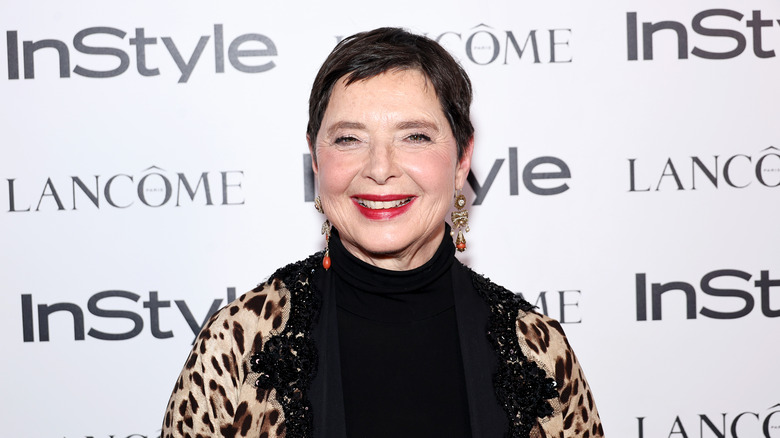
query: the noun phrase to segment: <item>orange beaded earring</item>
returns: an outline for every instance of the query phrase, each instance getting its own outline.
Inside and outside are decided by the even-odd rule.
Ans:
[[[460,253],[466,250],[466,241],[464,237],[462,227],[465,228],[466,232],[470,231],[468,224],[468,211],[464,209],[466,205],[466,199],[459,189],[454,194],[454,205],[457,210],[451,213],[451,218],[453,229],[450,234],[455,235],[455,229],[457,229],[457,237],[455,241],[456,248]]]
[[[326,219],[321,228],[321,232],[325,237],[326,242],[324,256],[322,261],[322,265],[327,271],[331,266],[331,260],[329,256],[329,241],[331,233],[331,226],[330,221]],[[315,199],[314,204],[315,204],[315,208],[319,213],[324,214],[320,197],[319,198],[319,194]]]

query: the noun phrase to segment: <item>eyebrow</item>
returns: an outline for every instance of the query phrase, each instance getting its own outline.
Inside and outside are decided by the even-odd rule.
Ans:
[[[439,132],[438,126],[434,123],[422,119],[420,120],[414,120],[402,121],[396,124],[396,129],[402,130],[417,129],[431,130],[432,131]],[[366,129],[366,125],[360,122],[340,121],[329,127],[327,131],[328,135],[333,135],[336,131],[344,129],[356,129],[361,130]]]
[[[395,128],[404,130],[409,129],[419,129],[432,130],[438,132],[438,128],[436,124],[433,123],[426,120],[411,120],[409,121],[403,121],[397,124]]]
[[[365,129],[365,125],[358,122],[340,121],[329,127],[328,132],[327,130],[329,136],[334,134],[337,131],[343,129]]]

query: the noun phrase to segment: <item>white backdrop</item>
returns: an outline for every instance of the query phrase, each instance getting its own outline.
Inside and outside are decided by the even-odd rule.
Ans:
[[[43,1],[0,4],[0,185],[0,285],[2,346],[3,437],[157,437],[165,403],[197,330],[209,313],[270,275],[275,269],[321,248],[320,222],[307,193],[305,130],[308,92],[317,69],[339,38],[379,26],[401,26],[439,39],[462,63],[474,80],[476,140],[469,243],[463,261],[525,297],[562,322],[584,366],[609,437],[780,437],[780,377],[776,337],[780,314],[779,198],[780,4],[774,1],[691,1],[671,6],[648,1],[547,2],[543,5],[502,1],[394,2],[392,6],[350,1],[313,4],[183,2],[69,3]]]

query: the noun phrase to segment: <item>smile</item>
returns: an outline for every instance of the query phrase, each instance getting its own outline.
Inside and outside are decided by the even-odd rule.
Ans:
[[[389,201],[381,201],[369,200],[361,198],[356,198],[356,202],[361,206],[373,210],[382,210],[396,208],[403,206],[407,204],[412,201],[413,197],[406,198]]]
[[[385,221],[394,219],[403,215],[411,208],[417,198],[416,196],[405,195],[401,194],[395,195],[371,195],[363,194],[352,197],[352,199],[358,210],[365,218],[374,221]]]

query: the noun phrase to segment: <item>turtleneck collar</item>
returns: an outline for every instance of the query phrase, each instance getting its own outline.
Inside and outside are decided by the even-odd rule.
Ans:
[[[393,271],[377,267],[364,262],[353,255],[344,247],[334,227],[329,245],[333,271],[337,280],[337,300],[339,307],[362,317],[381,322],[409,322],[424,319],[452,307],[454,303],[450,275],[443,275],[449,272],[454,261],[455,247],[449,234],[450,226],[445,223],[445,231],[441,242],[431,259],[418,268],[406,271]]]

